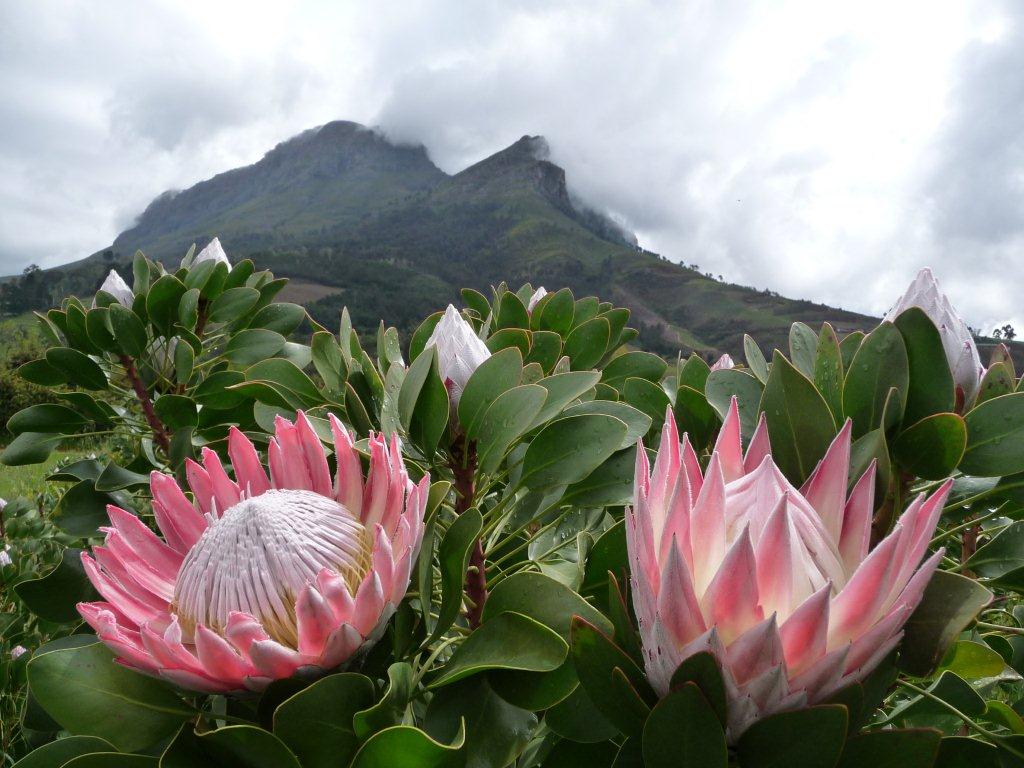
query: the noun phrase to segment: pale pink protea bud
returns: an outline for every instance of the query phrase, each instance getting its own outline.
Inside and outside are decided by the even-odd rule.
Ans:
[[[301,411],[294,424],[279,417],[269,449],[270,479],[251,441],[233,427],[227,444],[235,479],[231,478],[212,449],[203,450],[203,465],[188,460],[186,472],[194,499],[190,501],[171,476],[154,472],[151,477],[154,516],[163,540],[132,514],[111,505],[105,543],[82,557],[87,574],[105,601],[78,604],[79,612],[124,664],[189,689],[207,692],[262,690],[271,680],[336,668],[376,641],[405,593],[422,538],[429,477],[416,484],[409,480],[396,440],[370,435],[370,470],[365,482],[353,440],[343,425],[331,416],[337,471],[332,479],[322,443]]]
[[[11,649],[10,654],[12,660],[16,660],[23,655],[29,651],[26,647],[20,645],[16,645]]]
[[[730,369],[734,368],[735,364],[730,355],[726,353],[720,356],[716,362],[709,368],[712,371]]]
[[[925,312],[938,329],[946,357],[952,373],[954,382],[964,393],[965,403],[969,406],[976,397],[984,371],[972,333],[964,320],[959,316],[946,295],[942,291],[930,268],[926,267],[921,269],[905,293],[886,315],[885,320],[892,321],[907,309],[916,306]]]
[[[131,307],[134,300],[134,293],[116,270],[111,269],[104,281],[100,286],[99,290],[107,293],[114,297],[120,304],[126,307]]]
[[[545,297],[548,293],[542,285],[531,296],[527,305],[527,309],[530,313],[534,309],[538,302]]]
[[[194,260],[192,266],[195,266],[204,261],[213,261],[225,264],[230,269],[231,265],[221,244],[218,237],[214,237],[198,254]]]
[[[439,373],[448,390],[452,406],[457,406],[467,382],[472,374],[480,364],[490,357],[490,352],[471,326],[452,305],[448,306],[442,318],[434,329],[426,344],[426,348],[436,347],[438,356]]]
[[[846,685],[864,678],[893,650],[943,553],[939,552],[921,564],[950,487],[950,481],[929,498],[920,495],[901,516],[891,534],[869,552],[875,477],[872,465],[847,496],[851,427],[848,421],[801,490],[791,485],[772,461],[763,418],[746,453],[742,453],[738,409],[734,398],[706,471],[702,472],[686,435],[682,444],[670,409],[652,473],[642,445],[638,448],[634,507],[627,512],[626,527],[634,608],[638,619],[648,678],[660,696],[668,693],[671,676],[681,662],[698,651],[711,651],[721,663],[729,704],[727,735],[733,743],[754,720],[769,714],[821,702]]]

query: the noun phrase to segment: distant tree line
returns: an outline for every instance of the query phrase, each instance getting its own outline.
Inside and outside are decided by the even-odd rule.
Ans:
[[[34,263],[25,268],[20,276],[13,277],[0,284],[0,315],[16,315],[35,310],[44,310],[59,302],[63,295],[63,273],[59,270],[52,270],[45,273]]]

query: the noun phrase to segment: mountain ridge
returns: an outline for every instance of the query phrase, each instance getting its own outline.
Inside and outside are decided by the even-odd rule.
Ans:
[[[550,160],[550,149],[542,136],[528,136],[452,175],[437,168],[422,145],[394,143],[378,131],[349,121],[334,121],[281,142],[254,164],[219,174],[183,190],[159,195],[109,247],[60,270],[80,293],[95,289],[106,268],[125,263],[137,249],[174,264],[192,242],[201,246],[216,234],[234,260],[251,256],[259,265],[318,289],[305,302],[316,320],[332,326],[343,303],[369,331],[383,318],[407,333],[416,321],[457,297],[460,286],[483,290],[499,282],[544,284],[549,290],[569,285],[578,295],[594,294],[630,307],[647,347],[669,355],[680,349],[710,355],[741,350],[744,330],[766,346],[784,344],[789,325],[797,319],[814,324],[829,319],[844,329],[871,327],[876,318],[723,282],[638,247],[634,235],[573,196],[564,169]]]

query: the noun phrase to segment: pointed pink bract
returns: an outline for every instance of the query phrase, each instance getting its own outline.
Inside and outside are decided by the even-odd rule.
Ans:
[[[846,494],[850,460],[850,423],[846,423],[801,491],[794,488],[773,462],[763,415],[744,456],[737,405],[733,399],[704,474],[685,434],[680,445],[672,411],[668,412],[660,449],[652,470],[642,446],[638,447],[634,504],[626,513],[626,535],[631,571],[632,597],[641,635],[648,678],[657,692],[665,696],[675,667],[693,653],[710,649],[721,662],[729,703],[728,738],[733,742],[754,722],[765,715],[821,702],[841,687],[864,678],[894,648],[942,553],[922,562],[949,489],[949,482],[929,498],[919,498],[905,511],[891,534],[869,553],[870,531],[874,502],[874,464]]]

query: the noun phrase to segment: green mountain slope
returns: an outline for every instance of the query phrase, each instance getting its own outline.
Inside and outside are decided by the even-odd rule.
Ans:
[[[717,281],[637,247],[634,235],[570,197],[564,171],[548,160],[547,145],[541,137],[528,137],[452,176],[432,165],[423,147],[399,146],[355,123],[335,121],[278,145],[256,164],[219,175],[183,191],[159,196],[140,216],[136,224],[117,237],[111,247],[60,270],[65,286],[84,292],[95,288],[106,269],[126,263],[137,248],[168,262],[180,257],[193,241],[201,245],[217,234],[233,259],[251,256],[259,264],[297,280],[297,293],[318,320],[333,327],[342,304],[352,307],[356,324],[370,331],[382,317],[405,331],[431,311],[457,299],[460,286],[483,290],[503,280],[514,286],[527,281],[551,290],[568,285],[578,295],[595,294],[633,309],[633,325],[641,327],[646,346],[663,353],[694,349],[707,354],[741,351],[744,330],[766,345],[784,344],[790,323],[831,321],[843,331],[877,322],[866,316]]]

